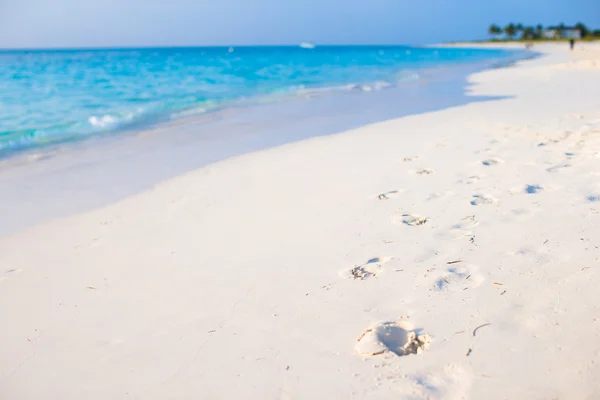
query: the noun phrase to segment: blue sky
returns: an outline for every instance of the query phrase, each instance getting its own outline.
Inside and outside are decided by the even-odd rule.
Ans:
[[[303,41],[314,41],[319,43],[360,44],[419,44],[443,41],[485,38],[489,23],[505,24],[511,21],[534,25],[540,23],[546,25],[560,23],[573,24],[579,21],[600,30],[600,0],[344,0],[58,0],[0,0],[0,48],[74,47],[204,45],[293,44]]]

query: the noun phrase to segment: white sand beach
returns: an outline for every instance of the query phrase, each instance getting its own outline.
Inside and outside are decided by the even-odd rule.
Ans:
[[[585,43],[570,53],[566,44],[535,46],[545,56],[470,76],[469,94],[504,98],[383,122],[335,135],[311,139],[225,160],[159,184],[153,189],[102,208],[43,223],[0,238],[0,399],[600,399],[600,67],[600,45]]]

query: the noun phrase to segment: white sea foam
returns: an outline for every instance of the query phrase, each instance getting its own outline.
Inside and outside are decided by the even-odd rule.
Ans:
[[[112,126],[116,123],[117,119],[114,117],[109,115],[105,115],[100,117],[93,116],[88,119],[88,122],[93,126],[99,128],[106,128]]]
[[[97,116],[92,116],[88,118],[88,123],[96,129],[104,130],[107,129],[113,129],[131,121],[135,118],[136,114],[130,112],[125,114],[121,116],[115,116],[107,114],[99,117]],[[144,110],[138,108],[138,113],[140,113]]]

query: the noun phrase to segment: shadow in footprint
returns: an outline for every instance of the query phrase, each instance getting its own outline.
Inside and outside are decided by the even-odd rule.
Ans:
[[[567,168],[571,167],[571,164],[567,163],[561,163],[548,168],[547,167],[547,172],[556,172],[561,170]]]
[[[538,185],[527,185],[525,189],[525,192],[529,194],[535,194],[543,190],[543,187],[542,187]]]
[[[415,214],[397,214],[392,217],[392,222],[397,224],[401,223],[410,226],[418,226],[423,225],[427,223],[428,219]]]
[[[397,196],[399,192],[396,190],[392,190],[394,191],[389,191],[378,195],[378,199],[381,200],[388,200]]]
[[[474,206],[482,205],[486,205],[493,204],[498,202],[498,200],[492,196],[488,195],[473,195],[473,200],[471,200],[470,204]]]
[[[492,158],[482,161],[482,164],[485,166],[491,166],[503,163],[503,160],[496,158]]]

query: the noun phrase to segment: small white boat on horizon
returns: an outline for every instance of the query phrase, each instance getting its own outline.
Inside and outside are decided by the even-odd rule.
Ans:
[[[310,49],[314,49],[316,46],[316,44],[312,42],[302,42],[300,45],[301,48]]]

